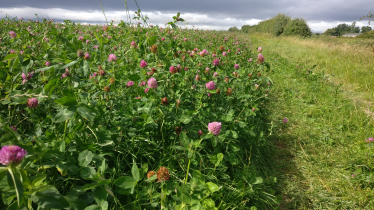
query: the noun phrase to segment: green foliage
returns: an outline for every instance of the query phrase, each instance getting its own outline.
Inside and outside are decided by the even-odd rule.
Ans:
[[[370,31],[373,29],[369,26],[362,26],[361,29],[361,33],[365,33]]]
[[[327,29],[324,33],[324,35],[335,36],[341,36],[347,33],[358,33],[360,32],[360,28],[358,27],[356,27],[356,22],[353,22],[350,27],[349,25],[344,23],[342,24],[340,24],[333,28],[329,29]]]
[[[284,30],[284,34],[287,35],[296,36],[307,37],[311,36],[311,31],[305,20],[301,18],[296,18],[292,20],[285,26]]]
[[[329,29],[328,29],[322,34],[326,35],[331,36],[337,36],[338,35],[337,31],[333,28]]]
[[[20,165],[0,166],[0,206],[10,209],[164,209],[254,209],[274,209],[279,201],[273,189],[276,183],[275,177],[269,176],[272,164],[267,161],[271,150],[265,138],[269,130],[265,110],[269,92],[272,88],[270,66],[267,62],[259,64],[247,60],[257,57],[249,43],[238,39],[238,52],[225,40],[238,38],[233,35],[228,36],[214,31],[191,30],[178,27],[177,23],[183,21],[179,12],[165,28],[148,26],[139,9],[133,18],[140,22],[135,27],[122,21],[117,27],[112,24],[101,26],[76,24],[68,20],[63,24],[44,19],[39,22],[5,18],[0,20],[1,30],[0,61],[0,87],[0,145],[18,145],[29,152]],[[219,51],[221,46],[234,51],[220,58],[220,65],[214,65],[212,57],[200,55],[194,48],[202,45],[210,52]],[[213,135],[208,128],[210,122],[222,122],[219,134]],[[215,90],[209,90],[205,85],[211,81],[215,83]],[[146,83],[152,77],[157,80],[157,87]],[[231,74],[235,64],[240,64],[235,75]],[[16,31],[17,37],[11,38],[8,31]],[[30,104],[30,98],[35,98],[39,104]],[[139,66],[142,60],[147,61],[147,67]],[[82,57],[76,51],[90,54]],[[200,75],[200,80],[196,80],[196,74]],[[170,71],[172,65],[177,71]],[[211,71],[205,73],[207,66]],[[199,129],[205,134],[200,136]],[[212,76],[215,71],[219,76]]]
[[[269,104],[269,111],[274,127],[272,139],[277,148],[275,161],[277,165],[279,181],[279,189],[285,198],[281,205],[283,209],[374,209],[374,189],[373,191],[374,161],[373,143],[368,143],[364,140],[373,137],[374,120],[373,115],[373,106],[364,105],[373,102],[373,91],[372,77],[365,80],[373,69],[372,52],[368,52],[366,46],[371,40],[349,39],[332,39],[328,37],[316,37],[309,39],[301,39],[296,37],[268,38],[271,36],[253,35],[252,42],[256,45],[273,49],[264,53],[267,57],[272,58],[271,65],[274,72],[272,78],[277,85],[272,91],[273,103]],[[286,125],[281,122],[284,116],[290,120]],[[362,70],[353,74],[352,66]],[[346,78],[342,77],[345,72],[349,72]],[[362,83],[362,88],[351,88],[357,86]],[[354,77],[357,83],[353,82]]]
[[[234,27],[230,27],[228,30],[228,31],[233,32],[239,32],[239,30],[235,25]]]
[[[274,24],[274,28],[273,33],[274,35],[278,36],[284,33],[284,29],[289,22],[291,21],[291,17],[287,16],[283,14],[278,14],[277,16],[273,18],[275,22]]]
[[[259,24],[255,26],[254,26],[248,30],[247,29],[248,33],[260,32],[261,33],[268,33],[273,34],[277,36],[279,36],[283,34],[286,35],[293,35],[302,36],[304,37],[311,36],[311,31],[309,27],[307,25],[305,20],[303,19],[298,18],[291,20],[291,17],[287,15],[283,14],[279,14],[274,17],[270,19],[259,22]],[[286,31],[287,28],[287,33]]]
[[[251,31],[249,30],[255,26],[246,25],[243,25],[240,30],[240,31],[244,33],[249,33],[247,32]]]
[[[372,31],[368,31],[364,33],[357,36],[357,38],[374,38],[374,30],[370,30]]]

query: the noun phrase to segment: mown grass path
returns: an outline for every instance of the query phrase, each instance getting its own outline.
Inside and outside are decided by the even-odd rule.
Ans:
[[[266,61],[271,63],[274,88],[269,94],[271,98],[269,106],[269,123],[272,123],[272,129],[268,138],[273,144],[276,152],[270,161],[276,162],[277,168],[276,176],[279,182],[279,193],[284,197],[279,209],[374,209],[374,189],[373,151],[372,147],[368,147],[365,139],[374,135],[374,122],[372,116],[363,109],[349,96],[353,93],[344,89],[342,85],[332,83],[329,77],[320,70],[326,67],[323,63],[318,63],[318,69],[314,69],[311,60],[318,60],[310,53],[308,62],[296,60],[290,57],[284,57],[284,52],[280,51],[281,41],[270,38],[262,38],[248,35],[252,40],[254,48],[260,46],[264,49],[263,54]],[[271,48],[273,43],[278,41],[279,45],[276,50]],[[282,123],[282,118],[289,118],[289,123]]]

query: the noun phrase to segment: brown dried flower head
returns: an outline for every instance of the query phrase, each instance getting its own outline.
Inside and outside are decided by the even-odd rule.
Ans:
[[[78,49],[77,52],[77,56],[80,57],[84,57],[84,52],[80,49]]]
[[[147,177],[148,179],[155,175],[157,173],[154,171],[150,171],[147,173]]]
[[[98,73],[100,76],[104,76],[106,74],[104,70],[102,69],[100,69]]]
[[[161,168],[157,171],[157,176],[158,182],[165,181],[169,180],[170,178],[169,172],[167,168],[163,167],[159,167]]]
[[[109,86],[105,86],[103,90],[106,92],[109,92],[110,91],[110,87]]]
[[[165,98],[162,98],[161,103],[163,105],[167,105],[168,104],[168,100],[167,97],[163,97]]]
[[[232,94],[232,89],[230,88],[228,88],[226,94],[228,95],[226,96],[231,96]]]
[[[257,77],[261,77],[261,72],[258,72],[257,75]]]
[[[175,126],[175,130],[178,135],[180,135],[180,134],[182,130],[181,126],[177,126],[176,128]]]
[[[220,89],[218,88],[217,87],[216,94],[220,94]]]
[[[152,45],[151,50],[152,53],[156,53],[157,51],[157,45],[153,44],[155,45]]]
[[[114,84],[115,80],[116,79],[112,78],[109,80],[110,84]]]

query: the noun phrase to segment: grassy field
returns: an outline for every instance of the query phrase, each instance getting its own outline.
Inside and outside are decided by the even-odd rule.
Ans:
[[[336,84],[341,84],[346,94],[353,96],[358,103],[365,104],[374,101],[374,47],[370,44],[374,43],[373,39],[336,38],[322,37],[316,37],[305,39],[290,37],[286,37],[276,38],[270,35],[258,34],[254,34],[250,36],[255,38],[258,43],[264,45],[268,52],[275,52],[279,54],[279,57],[285,58],[295,63],[299,63],[310,67],[316,64],[315,72],[323,72],[328,75],[331,81]]]
[[[371,105],[373,101],[374,85],[373,62],[374,54],[368,46],[369,40],[362,41],[351,39],[302,39],[286,37],[276,38],[266,35],[254,34],[246,36],[252,40],[254,47],[262,47],[266,61],[271,63],[274,88],[269,94],[272,99],[268,109],[269,123],[273,126],[268,138],[274,143],[275,155],[270,161],[275,162],[277,166],[276,175],[280,183],[278,191],[284,197],[279,209],[373,209],[374,188],[373,153],[372,147],[368,147],[364,140],[374,135],[373,109]],[[288,123],[282,124],[283,117],[290,119]]]

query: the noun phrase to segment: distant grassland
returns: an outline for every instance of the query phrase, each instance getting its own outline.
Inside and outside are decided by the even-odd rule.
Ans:
[[[279,55],[287,59],[290,59],[304,63],[307,66],[317,65],[314,71],[323,71],[331,76],[332,82],[342,85],[345,90],[354,92],[354,95],[360,95],[361,99],[374,102],[374,39],[346,38],[334,38],[323,36],[313,36],[310,38],[286,37],[278,37],[268,34],[261,34],[256,33],[252,34],[243,34],[243,36],[254,37],[259,40],[259,43],[263,44],[262,48],[267,51],[273,51],[279,53]]]

